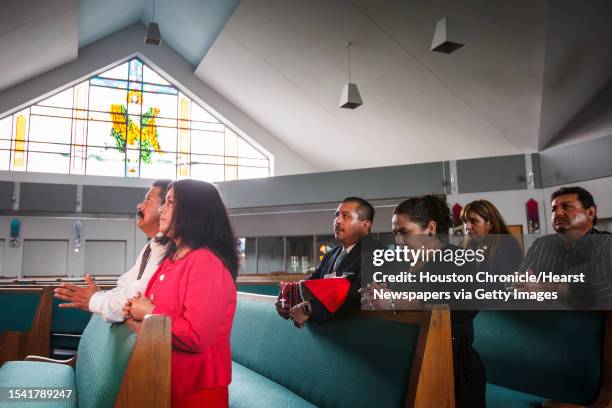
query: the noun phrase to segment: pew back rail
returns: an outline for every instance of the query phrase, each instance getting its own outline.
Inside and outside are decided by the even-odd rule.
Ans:
[[[19,288],[0,288],[0,296],[17,299],[23,295],[33,294],[38,295],[38,301],[29,330],[7,330],[0,333],[0,366],[4,361],[21,360],[31,354],[35,354],[48,357],[50,348],[51,318],[52,287],[43,287]],[[19,313],[17,305],[9,310],[2,311],[5,313]]]
[[[143,322],[123,379],[115,405],[117,408],[128,407],[139,407],[166,408],[171,406],[171,384],[170,380],[171,370],[171,322],[169,317],[160,315],[148,315]]]

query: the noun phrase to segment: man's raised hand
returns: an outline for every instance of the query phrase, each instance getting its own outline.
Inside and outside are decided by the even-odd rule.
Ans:
[[[85,311],[89,311],[89,302],[91,298],[96,292],[101,290],[90,275],[85,275],[85,282],[87,286],[79,286],[68,283],[64,283],[54,290],[54,296],[59,299],[67,301],[69,303],[61,303],[58,307],[65,308],[77,308]]]

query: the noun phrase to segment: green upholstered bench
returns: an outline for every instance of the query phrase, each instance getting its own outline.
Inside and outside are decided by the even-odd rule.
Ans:
[[[279,289],[279,283],[271,284],[246,284],[238,283],[237,288],[238,286],[238,291],[248,293],[252,293],[256,294],[277,296]]]
[[[283,274],[261,275],[251,275],[247,274],[238,276],[237,283],[237,288],[239,292],[250,293],[262,295],[266,295],[277,296],[279,291],[279,283],[282,281],[289,282],[303,280],[307,275],[300,273],[294,273],[292,274]]]
[[[546,406],[571,406],[566,404],[607,407],[611,400],[610,389],[610,355],[606,363],[605,352],[612,353],[612,321],[609,312],[550,311],[481,311],[474,322],[475,334],[475,346],[485,363],[487,376],[487,406],[505,408],[537,407],[548,401]]]
[[[0,364],[6,361],[23,359],[30,354],[49,355],[49,346],[51,311],[52,288],[48,287],[18,288],[10,287],[2,287],[0,291]]]
[[[274,304],[276,297],[239,293],[232,335],[233,374],[229,394],[231,408],[320,407],[356,408],[363,407],[454,407],[454,401],[449,310],[443,306],[424,312],[399,312],[396,317],[390,312],[357,312],[345,317],[339,317],[324,324],[309,324],[301,330],[294,327],[293,323],[278,316]]]
[[[170,407],[170,355],[171,351],[170,318],[163,316],[147,316],[138,336],[122,324],[109,324],[97,315],[92,317],[84,332],[75,357],[64,362],[33,356],[28,357],[25,361],[10,361],[0,366],[0,389],[29,387],[38,388],[56,387],[71,390],[73,399],[54,402],[28,403],[27,407],[71,407],[94,408],[101,407]],[[24,402],[2,402],[2,408],[24,408]]]

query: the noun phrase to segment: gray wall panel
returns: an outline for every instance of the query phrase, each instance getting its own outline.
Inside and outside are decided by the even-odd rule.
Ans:
[[[568,146],[547,150],[540,152],[540,165],[542,173],[542,182],[544,187],[570,183],[605,177],[612,176],[612,136],[602,138],[593,140]]]
[[[123,274],[125,270],[127,247],[127,242],[119,240],[91,240],[87,239],[85,243],[84,256],[84,270],[87,274],[96,275],[118,275]]]
[[[290,235],[333,234],[333,228],[334,214],[338,203],[331,203],[327,209],[308,211],[297,211],[293,212],[283,211],[272,213],[257,213],[242,215],[231,215],[230,218],[236,234],[241,237],[258,236],[273,236]],[[391,221],[395,204],[399,204],[400,199],[394,204],[383,206],[375,206],[375,218],[371,232],[391,232]]]
[[[23,239],[23,254],[22,277],[27,277],[51,275],[66,276],[68,271],[68,264],[69,244],[68,240]]]
[[[84,185],[83,188],[83,195],[82,212],[87,213],[127,214],[131,214],[136,212],[136,205],[143,200],[147,190],[143,188],[121,187],[95,186]]]
[[[538,153],[532,153],[531,155],[532,165],[532,169],[534,176],[534,187],[537,188],[542,188],[542,174],[541,170],[540,157]]]
[[[450,162],[446,161],[444,162],[443,163],[443,179],[444,187],[446,194],[452,194],[451,177]]]
[[[0,210],[12,210],[12,198],[14,191],[14,182],[0,181]]]
[[[512,155],[510,156],[504,156],[464,160],[457,160],[457,177],[459,193],[467,193],[527,189],[525,161],[524,155]]]
[[[76,205],[76,197],[77,185],[59,184],[31,183],[21,183],[20,190],[19,208],[23,211],[40,211],[63,212],[74,212]]]
[[[258,179],[219,183],[219,187],[229,208],[255,207],[264,206],[303,204],[322,202],[336,202],[350,195],[355,195],[370,199],[379,199],[412,196],[429,193],[444,194],[445,190],[443,179],[443,162],[421,164],[320,173],[276,177],[265,179]]]

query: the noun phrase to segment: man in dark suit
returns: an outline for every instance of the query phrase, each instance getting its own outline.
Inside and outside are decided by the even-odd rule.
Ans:
[[[307,296],[307,299],[289,309],[283,305],[277,304],[278,313],[285,318],[291,318],[297,327],[303,327],[307,321],[311,319],[318,322],[322,322],[350,308],[359,307],[360,299],[358,292],[360,284],[361,260],[361,238],[370,234],[375,212],[373,206],[367,201],[358,197],[347,197],[340,204],[335,213],[334,224],[334,238],[341,243],[326,253],[320,265],[307,280],[344,277],[350,281],[350,286],[347,298],[335,313],[330,312],[315,296]]]

